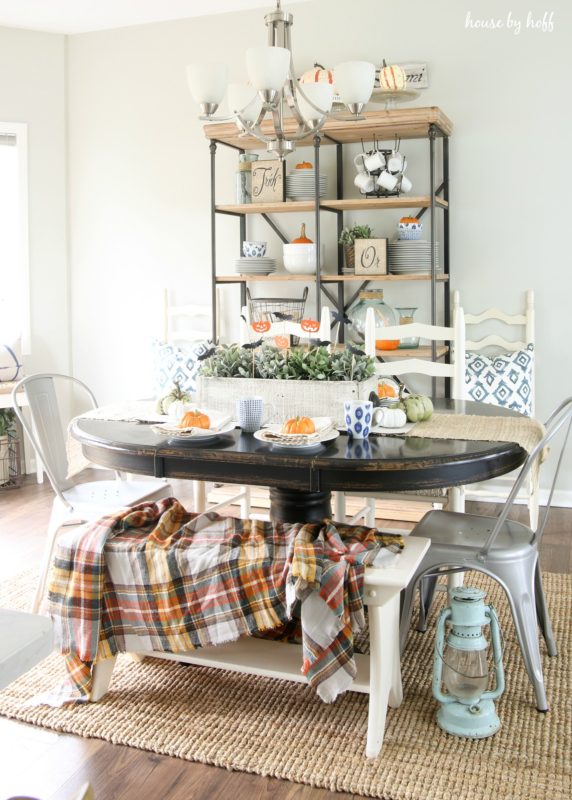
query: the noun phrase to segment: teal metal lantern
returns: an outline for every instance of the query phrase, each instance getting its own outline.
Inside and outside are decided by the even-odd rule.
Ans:
[[[434,662],[433,695],[441,704],[437,714],[438,725],[448,733],[465,738],[485,738],[497,732],[501,725],[494,703],[504,690],[504,675],[500,629],[497,614],[493,606],[484,604],[485,592],[474,587],[457,587],[451,591],[450,606],[441,612],[437,625]],[[488,692],[489,674],[487,655],[488,643],[483,633],[483,627],[489,624],[495,676],[495,689]],[[447,621],[451,627],[445,639]],[[441,689],[443,683],[446,693]]]

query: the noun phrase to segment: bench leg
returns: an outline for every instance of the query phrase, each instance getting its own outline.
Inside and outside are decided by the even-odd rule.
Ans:
[[[115,657],[95,662],[92,671],[92,683],[91,702],[96,702],[102,698],[106,693],[109,687],[116,658]]]
[[[399,645],[399,592],[395,591],[383,605],[368,605],[370,640],[370,686],[366,758],[376,758],[382,748],[388,703],[395,708],[401,703],[402,697]]]

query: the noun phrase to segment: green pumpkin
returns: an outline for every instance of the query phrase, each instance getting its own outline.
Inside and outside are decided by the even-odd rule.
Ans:
[[[397,403],[391,406],[391,408],[399,408],[406,412],[408,422],[420,422],[430,419],[433,413],[433,404],[429,397],[422,395],[412,395],[403,398]]]
[[[168,415],[170,407],[176,402],[188,403],[192,401],[192,396],[188,393],[182,390],[178,382],[176,382],[170,392],[158,400],[156,406],[156,412],[163,415]]]

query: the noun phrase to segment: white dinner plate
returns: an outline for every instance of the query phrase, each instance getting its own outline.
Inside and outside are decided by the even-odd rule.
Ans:
[[[183,441],[191,443],[197,443],[212,440],[226,433],[233,431],[236,425],[235,420],[231,420],[216,430],[209,430],[191,427],[187,428],[181,428],[172,423],[165,423],[153,426],[154,430],[167,436],[172,440]]]
[[[313,438],[309,441],[305,443],[301,443],[296,436],[294,443],[289,444],[283,439],[275,442],[272,438],[272,433],[280,433],[281,425],[273,425],[255,432],[253,434],[256,439],[271,446],[276,452],[291,453],[299,452],[308,453],[318,451],[323,445],[332,441],[339,437],[339,432],[332,428],[319,435],[317,439]]]

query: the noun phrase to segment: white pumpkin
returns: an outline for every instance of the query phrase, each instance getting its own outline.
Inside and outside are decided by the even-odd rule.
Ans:
[[[176,422],[179,422],[187,411],[194,410],[197,406],[194,404],[184,400],[175,400],[168,406],[168,416]]]
[[[308,83],[318,83],[323,82],[333,84],[334,80],[333,74],[333,70],[326,68],[319,64],[315,63],[313,68],[304,73],[299,80],[300,84]]]
[[[389,428],[399,428],[405,425],[407,421],[407,417],[405,412],[398,408],[394,409],[385,407],[376,410],[376,421],[379,426]]]
[[[388,65],[380,68],[379,73],[379,84],[381,88],[387,91],[400,91],[406,88],[406,73],[399,65]]]

